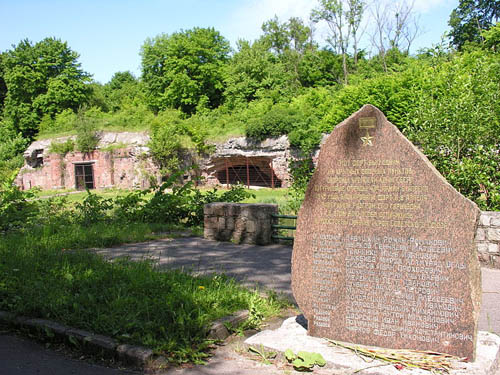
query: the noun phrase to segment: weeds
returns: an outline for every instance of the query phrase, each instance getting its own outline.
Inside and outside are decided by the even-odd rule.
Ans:
[[[94,246],[108,246],[121,241],[135,229],[135,237],[148,232],[143,228],[93,225],[81,230],[77,226],[55,233],[43,228],[28,234],[8,234],[0,242],[0,272],[3,276],[0,285],[0,309],[22,315],[49,319],[71,326],[114,337],[121,342],[147,346],[166,356],[173,362],[200,361],[205,357],[205,351],[209,344],[206,334],[211,322],[241,309],[250,309],[250,321],[255,322],[280,308],[274,299],[266,299],[253,292],[239,286],[234,280],[222,275],[196,277],[176,271],[157,272],[152,261],[133,262],[123,258],[110,263],[94,253],[84,250],[66,250]]]
[[[111,246],[127,242],[138,242],[156,238],[154,233],[183,228],[196,228],[203,218],[202,204],[222,200],[241,200],[248,195],[242,188],[236,188],[219,195],[216,191],[200,192],[190,184],[180,186],[174,185],[174,177],[163,185],[150,191],[134,192],[114,199],[104,198],[88,191],[83,201],[72,205],[64,199],[33,200],[33,193],[21,191],[9,181],[0,187],[0,266],[0,309],[26,316],[49,319],[74,327],[113,337],[120,342],[147,346],[177,363],[203,360],[211,343],[206,335],[212,321],[242,309],[250,310],[248,326],[257,327],[263,318],[279,311],[281,304],[274,298],[265,298],[238,285],[234,280],[221,275],[197,277],[176,271],[160,272],[152,261],[133,262],[123,258],[110,263],[93,252],[84,249]]]

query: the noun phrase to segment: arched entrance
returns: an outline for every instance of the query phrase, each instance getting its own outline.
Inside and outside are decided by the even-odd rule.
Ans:
[[[268,187],[272,188],[277,187],[281,187],[282,182],[276,175],[272,166],[272,159],[264,157],[254,157],[234,156],[232,157],[220,158],[216,163],[216,177],[220,184],[226,185],[241,184],[249,186],[253,186]]]

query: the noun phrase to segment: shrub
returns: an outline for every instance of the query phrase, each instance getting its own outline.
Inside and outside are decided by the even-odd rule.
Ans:
[[[4,233],[29,227],[32,224],[38,213],[38,207],[36,203],[30,200],[34,197],[33,191],[23,191],[13,183],[16,175],[15,173],[1,184],[0,189],[0,232]]]
[[[89,226],[96,223],[105,222],[110,220],[109,211],[113,208],[112,199],[102,197],[87,190],[87,195],[81,203],[77,202],[75,205],[75,214],[77,222],[84,226]]]
[[[64,155],[75,150],[75,142],[71,139],[67,139],[66,141],[62,142],[53,142],[50,144],[49,151],[51,153],[55,153],[59,154]]]

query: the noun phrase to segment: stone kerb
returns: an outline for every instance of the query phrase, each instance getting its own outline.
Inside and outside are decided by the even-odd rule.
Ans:
[[[218,202],[204,205],[204,238],[211,240],[224,241],[228,241],[239,244],[249,244],[266,245],[271,243],[271,226],[273,222],[272,214],[278,214],[278,206],[275,204],[249,204]]]
[[[482,210],[476,235],[476,242],[480,261],[483,265],[496,268],[500,268],[500,212],[487,211],[483,211]]]

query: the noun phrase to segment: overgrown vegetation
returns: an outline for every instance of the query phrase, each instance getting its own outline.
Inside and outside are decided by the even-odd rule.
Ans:
[[[63,42],[49,38],[34,44],[26,40],[0,55],[0,135],[4,141],[0,147],[0,176],[6,178],[23,162],[19,155],[33,138],[80,133],[75,149],[90,150],[95,143],[94,130],[149,130],[152,137],[151,153],[167,176],[179,168],[181,156],[189,148],[192,154],[208,152],[210,141],[220,141],[232,136],[245,135],[259,139],[287,134],[293,146],[299,147],[306,158],[319,142],[322,134],[331,131],[334,126],[367,103],[378,106],[401,131],[424,151],[441,173],[463,194],[477,203],[483,209],[500,210],[498,157],[499,97],[499,9],[490,2],[461,0],[450,16],[450,38],[439,45],[422,50],[412,57],[408,52],[416,31],[412,22],[414,18],[410,2],[371,6],[361,0],[321,0],[311,14],[312,21],[329,25],[328,45],[320,47],[315,39],[314,30],[298,17],[283,21],[275,17],[262,25],[262,36],[254,41],[239,40],[235,51],[230,51],[227,40],[213,28],[197,28],[156,36],[145,41],[141,49],[142,75],[138,78],[127,72],[118,72],[104,85],[89,81],[89,76],[81,70],[77,54]],[[374,18],[371,48],[378,53],[370,57],[359,45],[360,32],[369,12]],[[33,77],[38,77],[35,91],[32,86]]]
[[[251,315],[249,323],[254,327],[266,316],[277,313],[282,306],[275,297],[263,298],[256,292],[245,289],[223,275],[196,277],[176,271],[160,272],[152,261],[134,262],[124,259],[109,262],[87,249],[155,238],[155,232],[201,225],[203,204],[214,201],[239,201],[250,196],[242,188],[236,187],[221,194],[214,190],[201,192],[190,185],[174,186],[175,175],[169,181],[151,190],[137,191],[113,198],[105,198],[89,192],[83,200],[71,206],[64,198],[33,200],[34,192],[21,191],[8,180],[0,187],[0,275],[0,309],[28,316],[46,318],[72,326],[111,336],[122,342],[147,346],[166,356],[173,362],[200,361],[206,356],[206,350],[210,343],[205,336],[212,321],[240,309],[250,309]]]

